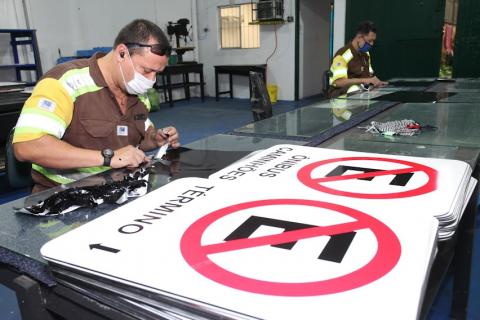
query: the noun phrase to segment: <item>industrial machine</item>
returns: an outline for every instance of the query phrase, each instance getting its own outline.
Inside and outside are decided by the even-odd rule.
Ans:
[[[190,36],[190,32],[193,27],[188,28],[187,25],[191,22],[187,19],[183,18],[175,22],[169,21],[167,27],[167,33],[171,43],[174,35],[175,39],[175,47],[172,43],[173,50],[177,53],[177,63],[183,63],[183,55],[185,52],[194,50],[194,46],[188,46],[188,42],[193,40]]]

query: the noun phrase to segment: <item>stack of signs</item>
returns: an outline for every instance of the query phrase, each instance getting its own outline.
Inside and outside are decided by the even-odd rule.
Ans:
[[[240,161],[208,179],[194,178],[179,179],[51,241],[42,247],[41,254],[49,261],[59,281],[86,288],[141,311],[144,318],[159,316],[169,319],[284,319],[330,318],[341,319],[361,318],[378,319],[390,318],[413,319],[418,318],[429,271],[435,252],[439,221],[452,228],[463,210],[469,178],[467,166],[455,161],[394,157],[280,145]],[[443,187],[438,181],[449,176],[449,186]],[[357,180],[373,186],[358,189]],[[384,183],[384,187],[374,187],[372,181]],[[436,193],[437,197],[418,199]]]
[[[54,267],[60,280],[82,279],[96,290],[119,296],[146,309],[159,310],[180,317],[195,319],[203,318],[240,319],[292,319],[316,317],[352,319],[361,315],[373,319],[394,315],[402,319],[416,319],[436,240],[437,221],[421,215],[413,225],[407,220],[396,221],[387,216],[380,220],[373,217],[371,213],[328,201],[329,196],[317,196],[317,192],[308,190],[292,199],[290,190],[281,187],[264,189],[253,193],[250,186],[243,184],[226,188],[220,183],[198,178],[185,178],[173,182],[46,244],[41,250],[42,254]]]
[[[461,161],[367,153],[286,145],[279,145],[265,150],[232,165],[214,174],[210,178],[218,181],[265,185],[280,184],[289,188],[301,186],[331,195],[336,203],[346,203],[356,208],[371,207],[381,207],[384,215],[392,215],[400,219],[409,219],[413,221],[421,214],[439,219],[438,240],[446,240],[452,238],[477,181],[471,177],[472,169],[467,163]]]

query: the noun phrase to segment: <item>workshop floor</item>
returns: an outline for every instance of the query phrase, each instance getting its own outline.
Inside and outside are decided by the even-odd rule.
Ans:
[[[230,131],[253,121],[249,100],[245,99],[221,99],[219,103],[209,97],[203,102],[196,98],[189,101],[176,102],[172,108],[162,103],[160,110],[151,114],[151,119],[157,127],[173,125],[178,129],[181,135],[181,142],[185,144],[211,135]],[[475,248],[473,261],[468,319],[480,319],[480,271],[480,214],[477,218],[477,226],[475,234]],[[442,287],[428,318],[434,320],[450,319],[448,314],[450,305],[452,290],[452,283],[450,275]],[[5,287],[0,285],[0,320],[22,320],[18,307],[16,299],[12,291]],[[7,187],[4,173],[0,173],[0,204],[8,202],[26,195],[28,190],[12,190]],[[279,102],[273,106],[274,114],[286,112],[320,99],[319,96],[297,102]]]

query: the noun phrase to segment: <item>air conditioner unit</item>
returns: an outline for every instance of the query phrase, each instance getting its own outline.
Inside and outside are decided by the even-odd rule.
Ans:
[[[283,14],[284,10],[283,5],[283,0],[260,0],[257,4],[257,20],[261,21],[277,19],[283,19]]]

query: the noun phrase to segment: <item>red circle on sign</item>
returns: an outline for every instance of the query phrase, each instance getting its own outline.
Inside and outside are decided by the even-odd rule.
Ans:
[[[434,169],[424,165],[403,160],[374,157],[346,157],[342,158],[328,159],[312,163],[300,169],[297,174],[298,179],[304,184],[309,187],[316,190],[335,195],[357,198],[376,199],[386,199],[410,197],[428,193],[436,190],[438,172]],[[421,171],[428,175],[428,182],[417,188],[411,190],[381,194],[361,193],[338,190],[321,184],[324,183],[343,180],[365,178],[393,174],[406,173],[411,172]],[[405,168],[372,172],[333,177],[327,177],[315,179],[310,176],[314,170],[323,165],[338,162],[353,160],[369,160],[394,163],[409,166]]]
[[[339,205],[320,201],[296,199],[273,199],[241,203],[217,210],[199,219],[188,228],[182,237],[180,246],[183,257],[189,265],[202,275],[218,283],[240,290],[262,294],[280,296],[313,296],[331,294],[346,291],[366,285],[380,278],[389,272],[397,263],[401,254],[401,246],[399,240],[391,229],[380,221],[360,211]],[[377,251],[372,259],[364,266],[346,275],[326,280],[299,283],[266,281],[247,277],[228,271],[209,259],[208,255],[266,245],[291,242],[297,240],[319,236],[338,234],[361,229],[370,229],[378,241]],[[208,245],[201,245],[201,239],[206,229],[213,223],[221,218],[242,210],[265,206],[273,206],[276,205],[298,205],[322,208],[338,212],[353,217],[356,221],[325,227],[314,227],[306,229],[285,232],[281,234],[234,240]]]

